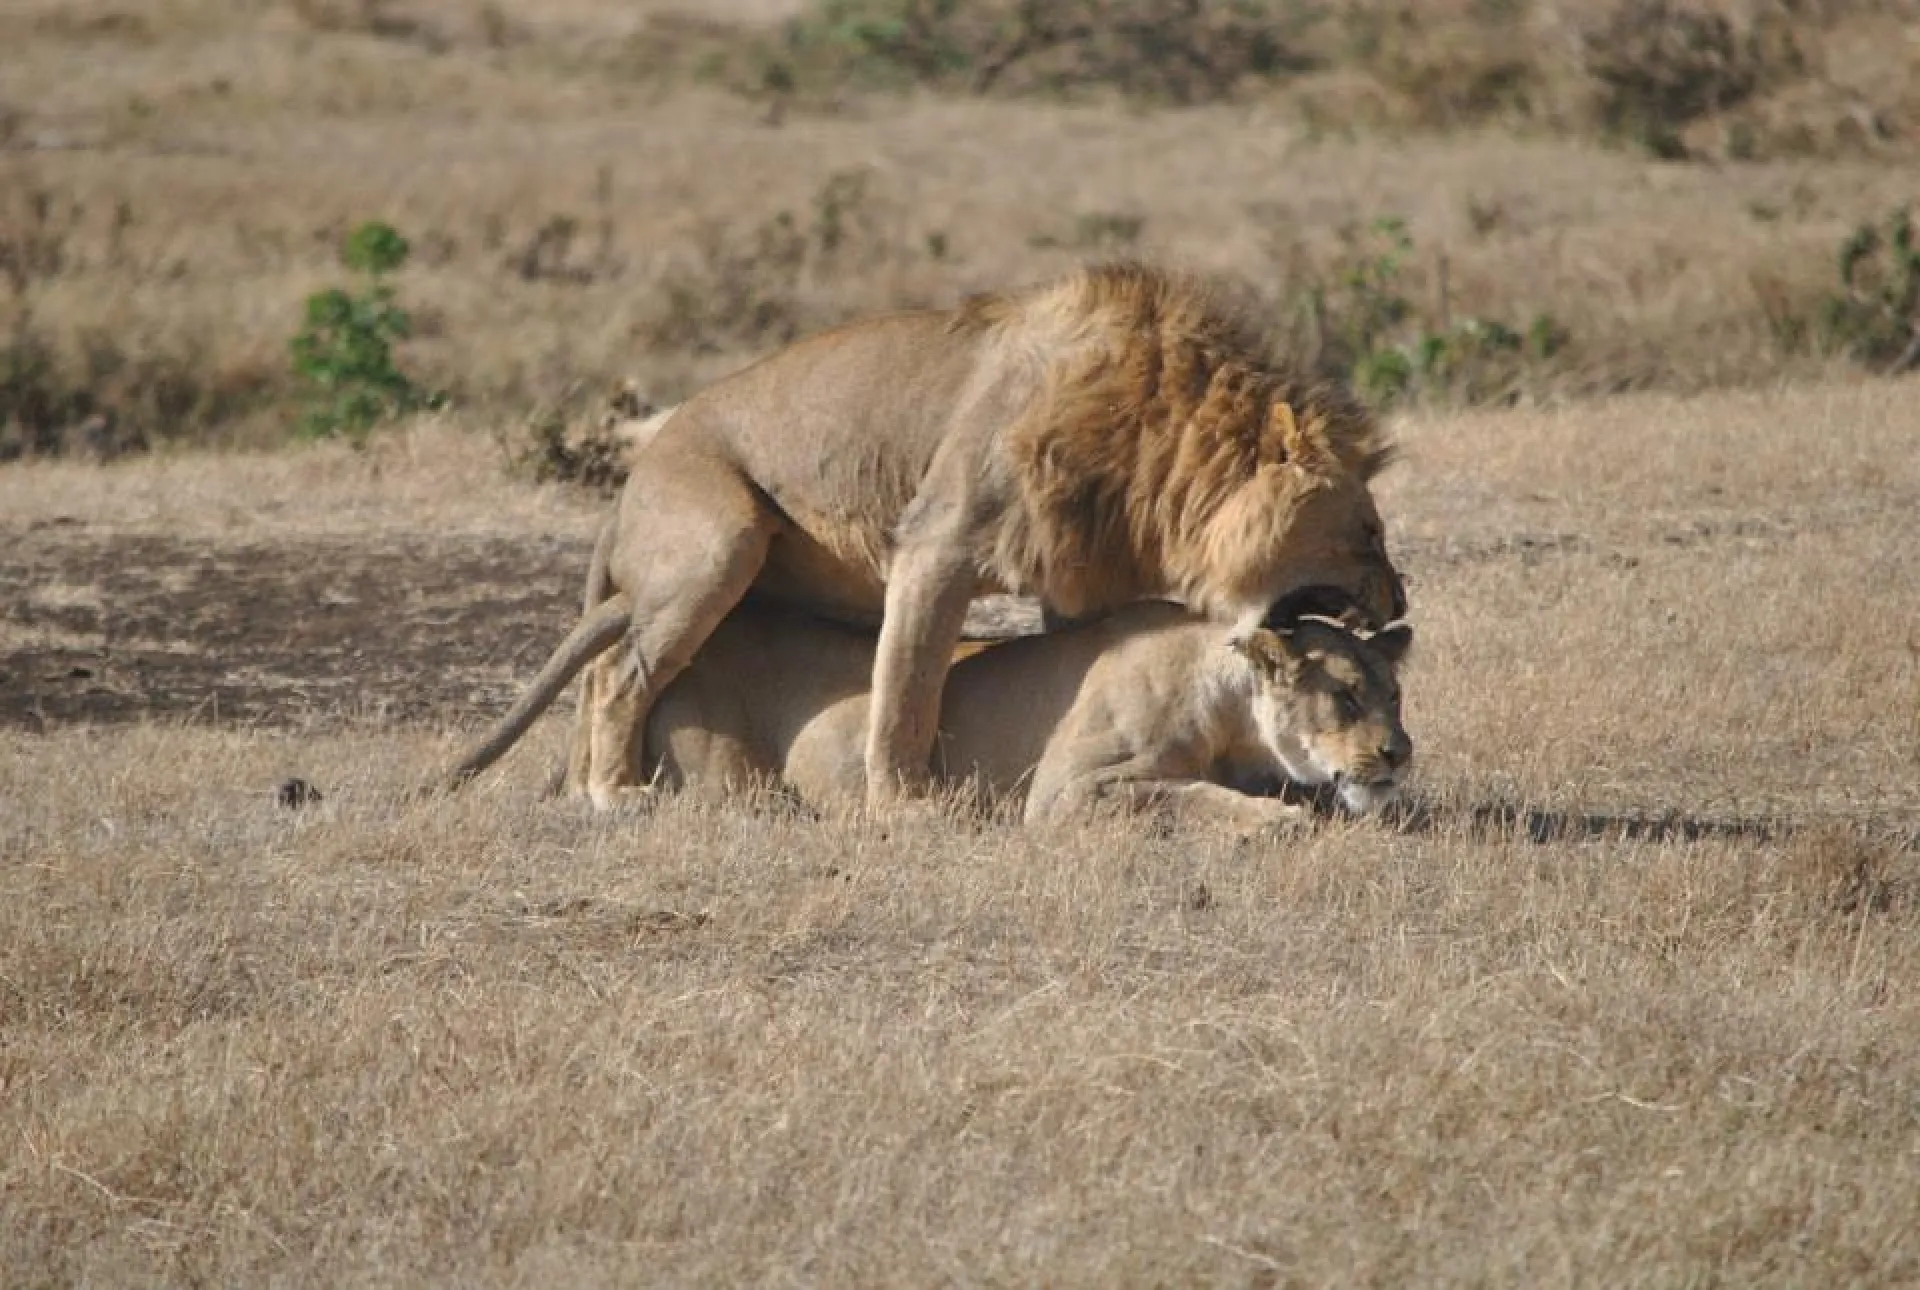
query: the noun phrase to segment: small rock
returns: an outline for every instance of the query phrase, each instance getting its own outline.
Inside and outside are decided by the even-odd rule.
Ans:
[[[283,781],[276,790],[276,801],[281,808],[292,810],[318,803],[323,800],[322,795],[318,789],[303,779],[296,777]]]

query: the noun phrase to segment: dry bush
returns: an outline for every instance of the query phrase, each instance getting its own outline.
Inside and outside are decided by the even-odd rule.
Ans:
[[[1742,31],[1725,14],[1685,0],[1627,0],[1581,34],[1582,67],[1597,85],[1595,108],[1601,129],[1665,158],[1687,155],[1679,132],[1695,119],[1739,105],[1767,86],[1796,78],[1805,72],[1805,59],[1787,22],[1756,23]]]
[[[827,175],[800,214],[786,208],[742,225],[707,224],[698,230],[692,255],[671,264],[660,279],[654,312],[641,324],[643,341],[655,348],[711,353],[767,350],[874,308],[901,307],[923,302],[898,296],[877,302],[861,298],[861,288],[877,279],[894,279],[917,264],[944,256],[945,239],[936,229],[915,242],[904,232],[905,214],[875,191],[871,171],[854,167]]]
[[[276,393],[274,376],[253,366],[221,361],[197,337],[141,336],[96,325],[61,330],[46,319],[40,306],[49,284],[85,267],[85,252],[75,247],[87,211],[76,199],[38,185],[36,176],[22,167],[10,177],[25,181],[0,197],[0,277],[7,291],[0,319],[0,460],[73,451],[104,457],[144,449],[156,443],[193,438],[258,408]],[[117,260],[133,217],[130,204],[116,204],[105,237],[104,259],[110,267]]]
[[[1398,100],[1389,122],[1432,130],[1446,130],[1492,123],[1524,124],[1550,117],[1556,91],[1536,33],[1530,30],[1526,3],[1478,3],[1467,5],[1388,2],[1347,6],[1341,12],[1344,57],[1366,71]]]
[[[606,399],[564,412],[556,410],[532,422],[525,443],[510,443],[507,450],[511,468],[537,481],[576,484],[607,495],[617,491],[626,479],[629,444],[618,432],[623,424],[651,417],[661,407],[634,378],[628,378],[617,384]]]
[[[1294,97],[1318,130],[1434,130],[1493,123],[1528,133],[1624,141],[1664,159],[1713,158],[1744,162],[1786,157],[1908,154],[1920,136],[1920,58],[1905,37],[1915,10],[1906,2],[1822,4],[1785,0],[1726,6],[1711,0],[1585,0],[1545,5],[1522,0],[1441,0],[1418,4],[1381,0],[1341,7],[1316,51],[1332,72],[1302,79]]]
[[[763,52],[763,84],[795,88],[922,85],[977,93],[1056,94],[1099,88],[1150,101],[1189,104],[1231,98],[1249,83],[1301,70],[1310,63],[1301,40],[1318,18],[1317,10],[1293,0],[1247,0],[1210,6],[1195,0],[999,0],[965,5],[953,0],[826,0],[786,25],[776,46]]]
[[[128,352],[121,337],[95,332],[78,337],[73,350],[63,350],[37,330],[30,315],[18,316],[10,336],[0,341],[0,462],[26,456],[77,453],[107,458],[172,442],[207,442],[236,420],[253,414],[284,396],[284,383],[276,374],[256,369],[226,367],[191,342],[176,348],[159,339],[152,347]]]

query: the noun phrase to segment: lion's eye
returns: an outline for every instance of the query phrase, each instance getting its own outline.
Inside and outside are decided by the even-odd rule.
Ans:
[[[1350,690],[1343,690],[1338,693],[1337,700],[1339,708],[1344,717],[1351,721],[1358,721],[1362,716],[1364,711],[1361,703],[1357,696]]]

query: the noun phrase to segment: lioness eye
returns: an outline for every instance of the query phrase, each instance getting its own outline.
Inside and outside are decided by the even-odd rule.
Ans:
[[[1357,696],[1350,690],[1341,690],[1338,695],[1338,704],[1343,715],[1350,720],[1359,720],[1363,714],[1363,708]]]

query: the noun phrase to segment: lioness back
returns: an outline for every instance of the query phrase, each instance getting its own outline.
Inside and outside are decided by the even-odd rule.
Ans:
[[[860,740],[866,718],[873,653],[872,637],[845,626],[751,599],[725,618],[687,669],[664,690],[645,725],[642,774],[673,787],[739,788],[758,780],[784,779],[809,800],[828,800],[846,792],[859,793],[864,785]]]

